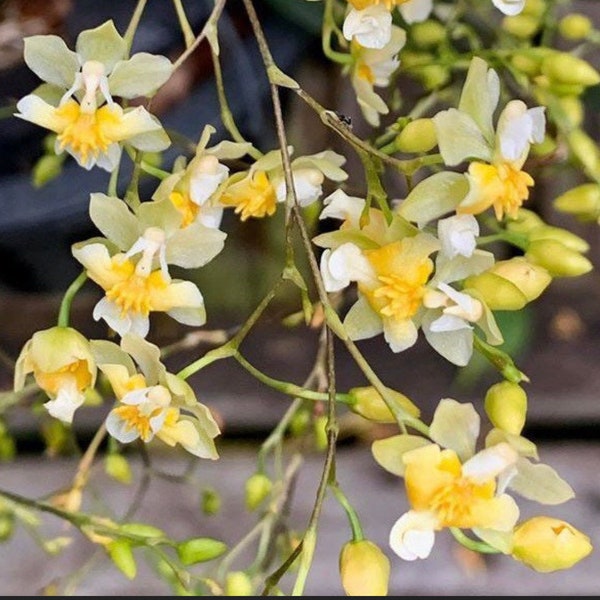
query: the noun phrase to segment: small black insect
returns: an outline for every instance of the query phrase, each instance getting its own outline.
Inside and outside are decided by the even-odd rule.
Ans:
[[[341,113],[336,111],[336,115],[340,121],[341,122],[349,128],[352,128],[352,118]]]

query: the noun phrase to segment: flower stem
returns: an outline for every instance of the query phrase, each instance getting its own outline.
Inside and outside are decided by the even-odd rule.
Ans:
[[[84,270],[70,285],[66,291],[60,306],[57,325],[60,327],[69,327],[69,322],[70,312],[72,301],[87,279],[87,274]]]

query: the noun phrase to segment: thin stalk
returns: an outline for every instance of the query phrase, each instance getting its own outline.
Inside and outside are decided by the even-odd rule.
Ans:
[[[60,327],[68,327],[69,325],[70,312],[72,303],[75,296],[84,284],[87,279],[87,274],[84,270],[69,286],[64,295],[60,306],[57,325]]]
[[[193,43],[195,37],[189,22],[185,13],[185,10],[182,4],[181,0],[173,0],[173,4],[177,15],[180,27],[184,37],[186,48],[190,47]]]
[[[126,45],[127,53],[129,53],[132,45],[134,35],[139,25],[140,20],[145,7],[148,0],[139,0],[136,6],[124,36],[124,38]]]

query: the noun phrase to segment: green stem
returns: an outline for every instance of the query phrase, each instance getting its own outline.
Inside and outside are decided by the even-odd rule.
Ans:
[[[131,48],[133,39],[141,18],[144,9],[147,2],[147,0],[138,0],[138,2],[135,9],[124,36],[124,40],[126,45],[127,53],[128,54]]]
[[[60,306],[57,325],[60,327],[68,327],[69,323],[70,311],[73,300],[75,296],[84,284],[87,279],[87,274],[84,270],[69,286],[65,293]]]
[[[357,513],[350,503],[345,495],[337,484],[330,484],[330,488],[338,501],[347,514],[352,532],[352,541],[356,542],[364,540],[364,532]]]
[[[451,527],[450,531],[456,540],[465,547],[475,552],[487,554],[500,554],[501,551],[482,541],[473,540],[465,535],[463,531],[457,528]]]
[[[180,0],[173,0],[173,2],[177,15],[180,27],[184,36],[186,48],[191,46],[193,44],[195,37],[188,20],[183,6]]]
[[[327,401],[329,397],[329,393],[310,390],[289,382],[274,379],[263,373],[246,360],[239,352],[234,352],[233,356],[239,363],[239,364],[257,379],[266,385],[284,394],[308,400],[317,401]],[[353,400],[349,394],[335,394],[335,400],[345,404],[352,404]]]
[[[140,167],[143,172],[153,176],[161,180],[165,179],[172,174],[159,168],[151,165],[147,162],[141,159]]]

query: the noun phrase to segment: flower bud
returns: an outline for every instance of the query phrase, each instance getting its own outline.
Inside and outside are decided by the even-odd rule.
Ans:
[[[587,87],[600,83],[600,73],[589,63],[583,59],[567,52],[561,52],[557,51],[543,59],[541,67],[541,72],[549,78],[551,82],[555,83],[571,85],[581,85]]]
[[[522,13],[523,14],[534,16],[539,18],[543,15],[546,9],[546,0],[526,0],[525,4],[523,8]]]
[[[413,23],[410,32],[411,40],[416,47],[426,49],[437,46],[447,38],[446,28],[439,22],[434,20],[425,20],[425,21]]]
[[[545,268],[552,277],[576,277],[587,273],[593,269],[593,264],[584,256],[578,252],[569,248],[559,241],[551,239],[544,239],[534,241],[530,243],[524,256],[533,263]]]
[[[465,281],[465,287],[474,289],[480,293],[488,307],[492,310],[518,310],[528,303],[538,298],[550,283],[552,278],[546,269],[532,263],[523,257],[514,257],[509,259],[495,263],[490,269],[478,275],[468,277]]]
[[[572,40],[581,40],[587,37],[593,29],[593,24],[590,18],[580,13],[570,13],[563,17],[558,24],[558,28],[561,35],[567,39]]]
[[[257,472],[246,480],[245,489],[245,503],[249,511],[252,511],[256,509],[270,493],[272,488],[272,482],[267,476],[262,473]]]
[[[559,227],[544,224],[530,230],[527,234],[530,242],[547,239],[558,241],[568,248],[577,252],[584,253],[590,249],[589,243],[584,239],[570,231]]]
[[[434,125],[432,119],[426,118],[420,118],[408,123],[397,136],[395,140],[395,146],[399,152],[414,153],[427,152],[437,145],[437,138]]]
[[[507,218],[506,227],[510,232],[527,233],[534,228],[544,224],[543,220],[536,212],[520,207],[515,218]]]
[[[417,74],[423,85],[428,90],[434,90],[439,88],[448,83],[451,77],[450,70],[444,66],[436,64],[430,64],[432,65],[427,65],[414,72]]]
[[[544,573],[570,568],[591,553],[592,549],[590,538],[566,522],[558,519],[544,516],[538,516],[525,521],[516,527],[513,534],[513,541],[512,556],[537,571]]]
[[[204,514],[209,515],[215,515],[220,511],[221,507],[221,500],[220,496],[216,490],[210,487],[206,488],[202,491],[201,502],[201,508]]]
[[[558,98],[558,102],[563,113],[567,119],[569,128],[573,129],[581,126],[584,119],[584,107],[581,99],[576,95],[566,95]]]
[[[32,182],[35,188],[39,188],[56,178],[61,173],[64,160],[64,156],[62,155],[48,154],[50,155],[43,155],[34,165],[32,169]]]
[[[315,445],[318,450],[325,450],[327,447],[327,432],[326,430],[328,419],[329,418],[325,415],[316,416],[313,422],[313,430],[315,438]]]
[[[254,595],[254,587],[250,578],[244,571],[233,571],[228,573],[227,572],[225,584],[225,596],[250,596]]]
[[[502,381],[491,386],[488,390],[485,396],[484,405],[485,410],[492,424],[497,428],[514,435],[520,435],[526,421],[527,405],[527,395],[521,386],[516,383],[508,381]]]
[[[367,540],[347,542],[343,547],[340,555],[339,566],[342,585],[347,596],[387,596],[390,571],[390,561],[377,545]]]
[[[581,129],[574,129],[568,133],[568,142],[573,152],[577,158],[582,164],[585,169],[593,178],[600,177],[600,151],[595,141],[585,132]]]
[[[349,392],[353,402],[349,406],[352,411],[371,421],[383,423],[396,423],[396,419],[379,393],[373,386],[351,388]],[[413,404],[409,398],[399,392],[388,388],[388,393],[390,397],[394,399],[398,406],[414,417],[418,417],[420,412],[417,406]]]
[[[571,189],[556,198],[554,202],[554,207],[558,210],[575,216],[583,220],[597,220],[600,216],[600,186],[596,183],[586,183]]]
[[[216,559],[224,553],[227,549],[227,545],[223,541],[208,537],[201,537],[197,538],[191,538],[181,542],[176,546],[176,551],[180,561],[186,566],[190,566],[198,563],[205,562]]]
[[[120,454],[112,453],[105,458],[105,472],[111,477],[117,481],[124,484],[129,484],[132,479],[131,469],[129,463],[125,457]]]
[[[538,18],[534,16],[525,14],[521,14],[513,16],[505,17],[502,21],[502,29],[520,39],[526,40],[534,36],[540,26],[540,22]]]

